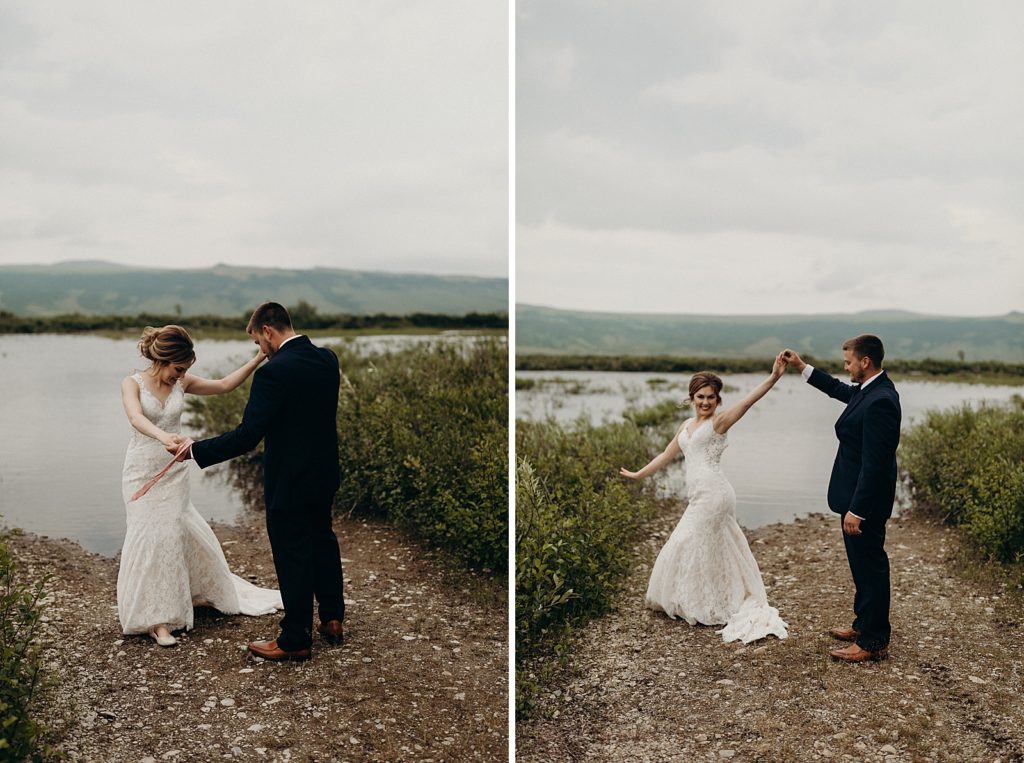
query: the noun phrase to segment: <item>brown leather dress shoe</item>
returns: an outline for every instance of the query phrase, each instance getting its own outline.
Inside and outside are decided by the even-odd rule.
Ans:
[[[317,629],[320,634],[328,643],[336,645],[343,643],[343,624],[341,620],[335,619],[320,623]]]
[[[268,641],[257,641],[249,643],[248,648],[250,652],[257,656],[267,660],[276,661],[301,661],[310,659],[311,655],[311,649],[307,648],[293,651],[286,651],[278,647],[277,639]]]
[[[863,649],[855,643],[850,646],[840,649],[830,651],[830,656],[835,659],[847,662],[860,662],[870,660],[875,661],[883,659],[887,656],[888,648],[883,648],[877,651],[869,651]]]
[[[855,641],[860,634],[860,632],[851,627],[838,627],[830,629],[829,634],[834,638],[844,641]]]

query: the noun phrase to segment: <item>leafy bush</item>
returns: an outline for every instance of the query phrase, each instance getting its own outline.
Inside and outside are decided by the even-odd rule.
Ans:
[[[962,527],[979,551],[990,559],[1003,562],[1020,561],[1024,553],[1024,398],[1017,396],[1008,406],[963,407],[947,411],[930,411],[923,420],[904,435],[900,451],[901,464],[912,485],[915,504],[938,515],[947,522]]]
[[[570,427],[561,427],[553,421],[535,422],[518,420],[516,426],[516,637],[517,709],[521,716],[529,713],[535,694],[566,661],[570,631],[609,609],[612,596],[628,572],[638,528],[658,511],[651,484],[626,481],[617,474],[620,465],[637,466],[647,460],[652,445],[645,432],[630,421],[593,426],[583,418]]]
[[[486,568],[502,575],[507,569],[508,493],[508,371],[507,344],[495,338],[459,345],[441,343],[421,344],[390,353],[360,355],[348,346],[336,347],[343,375],[338,411],[339,451],[342,484],[335,500],[335,511],[381,514],[474,567]],[[229,395],[190,400],[190,408],[205,435],[233,429],[241,419],[248,393],[248,385]],[[232,462],[236,482],[250,498],[261,496],[261,472],[258,453]]]
[[[339,509],[381,513],[477,567],[486,567],[503,574],[507,569],[508,493],[508,372],[507,345],[494,339],[461,346],[439,344],[414,347],[389,354],[363,357],[342,351],[343,382],[338,415],[342,485],[336,501]]]
[[[0,537],[0,658],[0,760],[13,760],[40,759],[44,746],[42,740],[43,729],[31,718],[32,705],[40,684],[41,651],[34,637],[41,614],[42,582],[31,588],[17,580],[15,563],[5,542]]]

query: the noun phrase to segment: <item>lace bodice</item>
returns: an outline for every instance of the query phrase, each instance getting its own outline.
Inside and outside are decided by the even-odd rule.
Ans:
[[[692,434],[687,433],[688,427],[693,426],[692,422],[688,422],[682,427],[678,437],[678,443],[687,462],[687,472],[688,480],[693,479],[695,473],[704,470],[719,471],[721,458],[728,444],[727,435],[717,433],[714,429],[712,419],[707,419],[696,427]]]
[[[166,432],[175,433],[180,433],[180,421],[184,406],[184,392],[180,382],[176,382],[166,399],[163,403],[148,389],[140,372],[131,376],[140,387],[140,401],[144,415],[155,425]],[[133,428],[133,441],[139,439],[153,443],[162,448],[159,443],[137,431]]]

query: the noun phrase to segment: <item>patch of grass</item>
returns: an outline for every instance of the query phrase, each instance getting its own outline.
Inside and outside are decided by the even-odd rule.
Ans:
[[[34,704],[37,700],[42,680],[40,647],[36,640],[36,633],[42,613],[43,580],[30,587],[19,578],[16,564],[4,539],[0,535],[0,658],[0,760],[42,760],[53,756],[53,752],[44,742],[45,729],[32,719]]]
[[[570,638],[574,629],[607,610],[632,561],[632,546],[638,529],[659,510],[651,483],[630,482],[618,476],[618,466],[643,461],[653,448],[647,433],[630,421],[595,426],[582,419],[565,428],[552,421],[517,421],[516,522],[516,704],[519,717],[529,716],[537,693],[567,666]]]
[[[903,436],[899,453],[901,465],[909,479],[916,507],[964,530],[966,536],[983,557],[992,561],[1020,565],[1024,558],[1024,398],[1017,394],[1009,404],[998,406],[984,405],[976,408],[965,405],[948,411],[929,411],[923,420]]]

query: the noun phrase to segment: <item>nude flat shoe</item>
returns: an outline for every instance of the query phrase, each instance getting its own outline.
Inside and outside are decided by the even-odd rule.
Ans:
[[[162,647],[172,647],[178,644],[177,639],[172,635],[161,635],[156,632],[156,626],[149,630],[149,634],[158,645]]]

